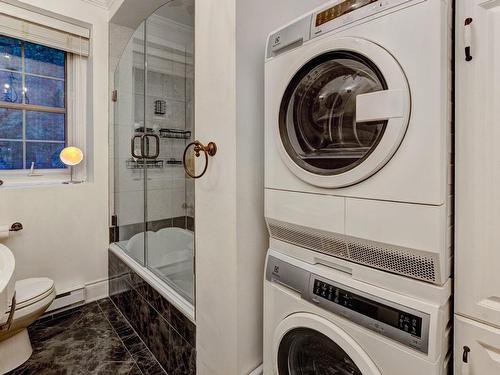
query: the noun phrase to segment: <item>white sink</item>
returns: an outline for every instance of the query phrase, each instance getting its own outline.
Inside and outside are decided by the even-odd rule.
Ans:
[[[15,290],[15,280],[14,276],[15,264],[15,259],[10,249],[0,243],[0,325],[4,324],[8,318],[8,313],[10,310],[10,306]]]

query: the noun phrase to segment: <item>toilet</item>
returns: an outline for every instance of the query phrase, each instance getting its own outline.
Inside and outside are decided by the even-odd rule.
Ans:
[[[0,329],[0,374],[3,374],[16,368],[29,359],[32,353],[32,348],[27,329],[27,327],[36,321],[47,309],[53,301],[55,297],[55,286],[53,280],[46,278],[31,278],[15,282],[16,300],[15,310],[11,324],[9,328]]]

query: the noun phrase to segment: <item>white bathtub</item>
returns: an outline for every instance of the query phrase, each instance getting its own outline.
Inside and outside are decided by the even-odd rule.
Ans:
[[[172,227],[162,229],[156,232],[146,231],[147,241],[147,246],[145,247],[144,237],[145,233],[136,234],[127,241],[122,241],[110,245],[110,250],[123,261],[165,298],[171,302],[194,322],[194,315],[193,299],[194,291],[194,232],[180,228]]]

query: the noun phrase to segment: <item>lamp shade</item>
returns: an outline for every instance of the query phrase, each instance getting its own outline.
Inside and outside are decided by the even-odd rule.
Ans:
[[[62,150],[60,154],[60,158],[63,163],[68,166],[75,166],[81,163],[83,159],[83,153],[79,148],[75,147],[67,147]]]

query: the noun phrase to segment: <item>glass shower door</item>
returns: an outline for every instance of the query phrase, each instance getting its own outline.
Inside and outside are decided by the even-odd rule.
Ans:
[[[146,265],[145,248],[145,214],[146,178],[148,161],[140,156],[141,150],[141,137],[144,133],[145,115],[145,83],[144,79],[145,69],[144,47],[145,35],[145,23],[143,22],[134,33],[130,39],[119,61],[114,74],[115,101],[114,106],[114,124],[112,136],[113,158],[112,168],[114,177],[112,190],[114,194],[114,209],[116,221],[115,241],[130,256],[142,265]]]
[[[193,30],[194,12],[183,3],[173,1],[160,8],[146,20],[145,121],[148,132],[159,138],[159,154],[156,160],[157,168],[146,168],[146,203],[145,207],[146,229],[148,233],[145,250],[147,267],[163,280],[190,303],[194,301],[194,180],[188,179],[184,171],[182,159],[185,146],[192,141],[194,133],[193,102],[194,97],[193,74],[193,55],[194,35]],[[151,140],[149,147],[152,153],[157,151]]]

